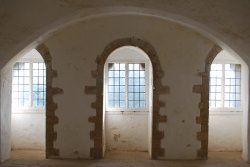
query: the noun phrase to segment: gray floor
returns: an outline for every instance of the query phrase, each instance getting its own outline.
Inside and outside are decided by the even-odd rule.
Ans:
[[[58,160],[44,159],[44,152],[40,151],[13,151],[11,159],[5,162],[0,165],[2,167],[81,167],[79,166],[86,167],[250,167],[250,165],[242,161],[241,157],[241,153],[237,152],[209,152],[209,160],[149,160],[147,153],[123,152],[111,152],[107,153],[104,159],[100,160]]]

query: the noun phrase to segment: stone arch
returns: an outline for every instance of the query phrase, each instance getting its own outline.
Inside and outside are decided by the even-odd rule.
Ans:
[[[209,80],[210,74],[209,76],[211,64],[213,63],[213,61],[218,54],[218,53],[222,51],[221,47],[217,45],[214,45],[208,54],[206,59],[205,62],[205,72],[200,73],[200,75],[202,79],[202,83],[201,85],[197,85],[193,87],[193,91],[200,94],[201,99],[199,105],[200,112],[200,116],[196,118],[196,122],[201,125],[201,131],[197,133],[197,139],[202,142],[201,143],[201,147],[197,152],[197,158],[202,159],[207,159],[208,157],[208,148],[209,128]],[[247,159],[248,155],[248,148],[245,148],[245,151],[243,148],[243,156],[246,161]],[[249,111],[243,111],[247,113]],[[244,118],[245,121],[248,118]],[[249,143],[245,143],[246,146]],[[244,130],[248,129],[248,127],[245,129]],[[244,114],[247,115],[249,114]],[[244,147],[244,142],[243,145]]]
[[[201,143],[201,147],[197,152],[197,158],[200,159],[207,159],[208,153],[208,133],[209,127],[208,129],[209,113],[209,77],[210,67],[214,59],[218,53],[222,50],[219,46],[215,45],[213,47],[208,54],[207,58],[205,61],[205,72],[201,73],[200,75],[202,78],[202,84],[199,86],[200,85],[196,85],[193,90],[197,93],[200,93],[200,97],[201,99],[199,105],[200,112],[200,116],[196,118],[196,122],[201,125],[201,131],[197,133],[197,138]]]
[[[53,101],[53,97],[54,95],[63,93],[63,90],[59,88],[53,88],[52,86],[53,78],[57,77],[57,73],[52,67],[52,58],[48,48],[43,44],[41,44],[35,48],[40,53],[44,60],[46,67],[46,149],[46,158],[52,158],[58,156],[59,156],[59,150],[54,147],[54,142],[57,138],[57,134],[54,130],[54,125],[58,123],[58,118],[55,114],[55,112],[57,108],[57,104]]]
[[[96,60],[97,66],[97,70],[93,71],[92,75],[96,78],[96,86],[93,87],[89,86],[85,88],[86,93],[96,94],[96,101],[92,105],[96,110],[96,117],[90,117],[89,121],[95,124],[95,129],[90,132],[90,137],[94,142],[94,147],[90,151],[91,157],[96,158],[103,158],[103,122],[102,124],[103,116],[103,82],[104,66],[107,59],[111,52],[120,47],[125,46],[134,46],[139,48],[143,50],[149,57],[151,61],[153,70],[153,83],[154,87],[153,94],[153,105],[152,128],[153,126],[152,135],[152,156],[151,154],[152,159],[156,159],[159,157],[164,155],[164,148],[161,147],[161,141],[164,136],[164,133],[158,129],[159,123],[167,121],[167,117],[159,114],[159,108],[165,106],[165,103],[159,101],[160,94],[164,94],[169,92],[169,88],[167,86],[163,86],[161,82],[161,78],[163,77],[163,71],[161,70],[161,66],[156,52],[152,45],[145,41],[137,38],[126,38],[118,39],[108,44],[100,56],[98,56]]]

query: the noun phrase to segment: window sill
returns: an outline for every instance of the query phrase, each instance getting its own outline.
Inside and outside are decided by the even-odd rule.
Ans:
[[[17,109],[13,108],[15,109],[12,109],[12,114],[45,114],[45,108],[31,108]]]
[[[238,110],[233,110],[229,111],[231,110],[225,111],[226,110],[222,111],[224,110],[214,110],[216,111],[210,110],[209,113],[209,115],[242,115],[243,112],[239,110],[237,111]]]
[[[148,111],[106,111],[107,114],[118,115],[143,115],[148,114]]]

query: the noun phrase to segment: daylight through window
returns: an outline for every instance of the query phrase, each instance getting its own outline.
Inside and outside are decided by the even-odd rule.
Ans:
[[[145,108],[145,74],[145,63],[108,63],[108,78],[107,91],[108,89],[107,104],[108,108],[118,108],[122,109],[131,108]]]
[[[45,64],[43,63],[18,62],[14,65],[13,70],[13,79],[12,83],[13,91],[13,106],[18,108],[21,107],[43,107],[45,106],[46,98],[46,71]]]
[[[212,108],[240,108],[241,106],[241,65],[239,64],[213,64],[211,65],[210,76],[210,81],[209,102],[209,106]]]

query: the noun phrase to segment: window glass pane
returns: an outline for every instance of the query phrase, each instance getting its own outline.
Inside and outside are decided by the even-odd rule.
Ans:
[[[140,85],[139,78],[134,78],[134,85]]]
[[[28,98],[24,98],[23,101],[23,105],[24,107],[28,107],[30,104],[29,103],[29,99]]]
[[[216,70],[218,71],[222,71],[222,66],[223,68],[222,64],[216,64]]]
[[[120,78],[120,85],[125,85],[125,78]]]
[[[33,76],[39,76],[38,70],[33,70]]]
[[[135,93],[134,96],[134,100],[139,100],[140,98],[140,93]]]
[[[144,101],[140,101],[140,106],[138,107],[143,108],[145,107],[145,102]]]
[[[38,69],[39,66],[38,63],[32,63],[33,67],[33,69]]]
[[[129,69],[127,70],[133,70],[133,64],[128,64]]]
[[[125,86],[120,86],[120,92],[125,92]]]
[[[241,81],[241,72],[240,65],[238,64],[223,64],[225,65],[219,64],[212,64],[211,66],[210,75],[209,102],[209,106],[212,107],[239,107],[237,106],[241,102],[237,99],[240,98]],[[222,106],[222,99],[223,101],[222,94],[224,98],[224,106]],[[224,76],[225,78],[221,78]],[[215,92],[217,93],[212,93]],[[224,71],[224,75],[223,74]]]
[[[24,77],[24,84],[30,84],[30,78],[28,77]]]
[[[124,70],[125,72],[125,64],[120,64],[120,70]]]
[[[120,101],[125,101],[125,93],[120,93]]]
[[[237,93],[236,96],[236,100],[240,100],[241,98],[239,93]]]
[[[212,107],[217,107],[215,105],[215,101],[209,101],[209,106]]]
[[[114,70],[117,71],[118,70],[119,72],[119,63],[115,63],[114,66]]]
[[[114,86],[114,92],[120,93],[118,92],[120,92],[119,87],[120,86]]]
[[[139,71],[134,71],[134,77],[139,77],[140,76],[139,73],[140,75]]]
[[[139,64],[134,64],[134,70],[139,70]]]
[[[145,71],[140,71],[140,77],[145,77]]]
[[[114,71],[114,77],[115,77],[119,78],[119,71]]]
[[[140,101],[135,100],[134,103],[134,108],[139,108],[140,106]]]
[[[221,101],[215,101],[216,108],[217,107],[222,107],[222,105]]]
[[[145,100],[145,93],[140,93],[140,100],[143,101]]]
[[[119,103],[120,107],[119,105],[120,108],[124,108],[126,104],[125,101],[121,101],[120,99],[120,105]]]
[[[128,101],[128,107],[130,108],[134,108],[134,101]]]
[[[128,77],[134,77],[134,71],[129,71],[128,73]]]
[[[119,77],[115,77],[117,78],[114,78],[114,85],[119,85]]]
[[[114,85],[114,78],[109,78],[108,81],[109,79],[108,83],[109,81],[109,85]]]
[[[113,108],[119,108],[124,107],[125,103],[125,84],[126,86],[125,77],[125,64],[123,63],[109,63],[108,66],[108,94],[107,98],[108,102],[108,107]]]
[[[236,101],[235,107],[239,108],[240,106],[241,108],[241,104],[240,101]]]
[[[120,77],[125,77],[125,71],[120,71]]]
[[[114,71],[109,71],[108,73],[108,77],[114,77]]]
[[[134,92],[134,86],[128,86],[128,92]]]
[[[145,64],[133,63],[128,63],[127,65],[124,63],[109,63],[108,66],[108,80],[107,78],[108,83],[108,97],[107,95],[108,101],[108,106],[113,108],[114,107],[122,108],[126,107],[131,108],[136,108],[145,107],[145,101],[144,103],[145,97],[144,98],[145,88]],[[109,93],[113,93],[111,92],[116,92],[112,98]],[[110,87],[110,86],[115,85],[114,87]],[[126,97],[128,101],[126,102]],[[127,72],[127,77],[126,75]]]
[[[134,100],[134,93],[128,93],[128,100]]]

